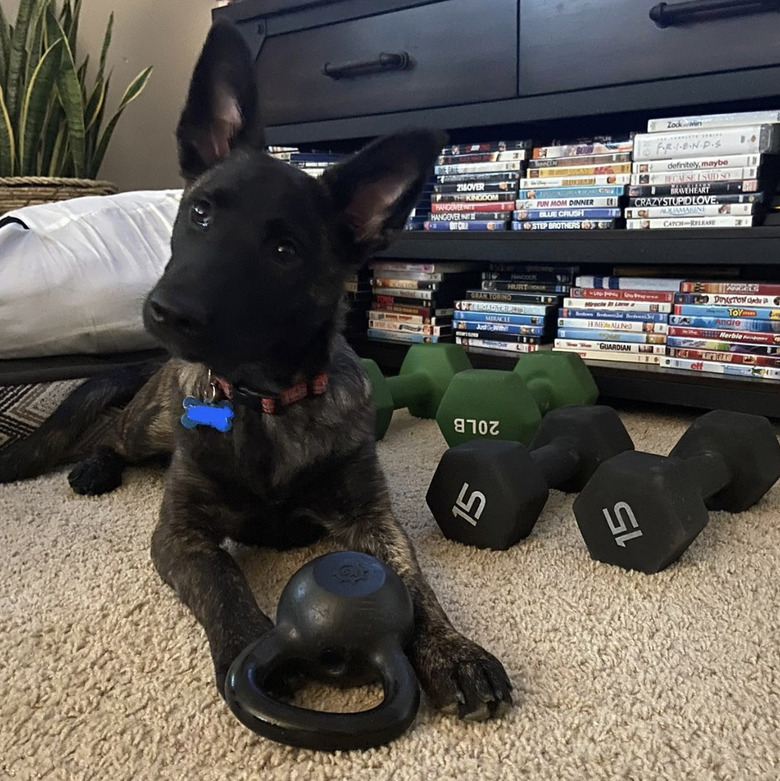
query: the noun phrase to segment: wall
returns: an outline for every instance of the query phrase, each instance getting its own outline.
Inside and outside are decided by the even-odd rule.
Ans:
[[[217,3],[205,0],[83,0],[77,56],[79,64],[88,52],[92,61],[98,60],[109,13],[114,10],[114,29],[107,68],[113,68],[108,109],[115,108],[125,88],[138,72],[150,64],[155,67],[145,91],[125,111],[116,128],[99,176],[114,182],[122,190],[180,187],[174,134],[192,70],[211,22],[211,10]],[[0,0],[6,16],[12,23],[16,16],[19,0]]]

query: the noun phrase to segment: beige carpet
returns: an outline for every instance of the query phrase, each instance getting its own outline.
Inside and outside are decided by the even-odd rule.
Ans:
[[[414,538],[423,565],[454,623],[502,658],[516,687],[518,705],[503,721],[468,725],[431,711],[425,702],[412,729],[390,746],[361,753],[327,754],[293,749],[258,738],[238,723],[215,692],[204,633],[155,574],[146,551],[161,492],[160,473],[152,469],[131,469],[124,486],[113,495],[89,500],[70,494],[63,472],[0,491],[0,779],[60,779],[209,781],[216,779],[338,780],[537,779],[589,781],[593,779],[734,779],[756,781],[780,778],[780,650],[778,570],[780,559],[780,485],[751,511],[735,517],[719,512],[681,560],[659,576],[644,576],[595,563],[589,558],[570,511],[572,498],[555,492],[532,537],[506,553],[493,553],[464,548],[443,539],[423,502],[427,484],[445,445],[433,422],[416,420],[399,411],[380,449],[398,513]],[[329,547],[283,554],[239,552],[263,607],[271,613],[283,584],[304,561]],[[691,414],[630,410],[622,413],[638,448],[666,453],[691,419]],[[306,702],[323,695],[332,706],[360,708],[375,701],[376,691],[339,692],[308,691]]]

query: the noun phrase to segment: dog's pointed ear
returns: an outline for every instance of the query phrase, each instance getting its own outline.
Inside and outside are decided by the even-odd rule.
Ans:
[[[355,248],[358,260],[382,249],[388,245],[396,232],[402,229],[408,216],[417,203],[425,182],[429,179],[436,159],[449,138],[445,132],[433,130],[410,130],[383,137],[373,142],[347,160],[326,170],[320,180],[334,200],[342,226]]]
[[[186,102],[176,132],[178,142],[180,167],[183,178],[190,182],[227,155],[239,143],[249,143],[262,149],[264,145],[264,132],[258,116],[257,86],[250,53],[247,45],[233,24],[224,20],[214,24],[210,30],[193,73]]]

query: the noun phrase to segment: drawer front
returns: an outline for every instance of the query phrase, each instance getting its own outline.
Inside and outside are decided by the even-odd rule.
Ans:
[[[516,93],[517,43],[517,0],[492,0],[488,3],[476,3],[471,0],[447,0],[437,3],[267,38],[257,61],[261,105],[266,125],[294,123],[513,97]],[[379,72],[382,54],[389,69]],[[399,69],[406,54],[409,58],[406,67]]]
[[[650,9],[659,4],[656,0],[564,0],[552,3],[547,0],[520,0],[519,92],[524,95],[668,78],[780,64],[780,13],[776,11],[748,15],[714,10],[704,13],[705,6],[713,7],[710,0],[666,4],[666,14],[681,8],[685,13],[672,19],[672,25],[661,29],[650,17]],[[743,8],[755,9],[757,4],[747,0]],[[701,9],[697,14],[687,13],[694,8]]]

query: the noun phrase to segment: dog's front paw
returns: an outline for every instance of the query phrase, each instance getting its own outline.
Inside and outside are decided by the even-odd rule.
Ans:
[[[110,448],[100,448],[88,458],[76,465],[68,475],[68,481],[74,492],[83,495],[98,495],[110,492],[121,484],[125,460]]]
[[[429,642],[416,653],[416,666],[422,687],[434,705],[445,713],[457,714],[460,718],[475,721],[482,721],[503,715],[513,704],[511,683],[501,663],[491,654],[473,642],[460,635],[454,635],[442,640]]]

